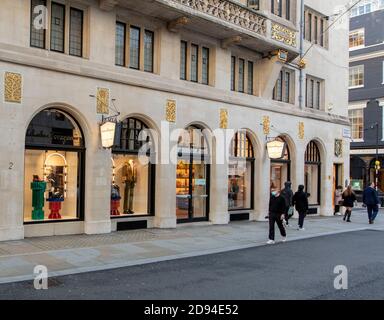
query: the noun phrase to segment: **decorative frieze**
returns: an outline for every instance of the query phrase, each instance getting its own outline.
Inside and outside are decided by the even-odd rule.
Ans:
[[[166,105],[166,121],[174,123],[176,122],[176,102],[177,101],[168,99]]]
[[[109,114],[109,113],[110,93],[108,88],[97,88],[97,113],[100,114]]]
[[[296,42],[296,32],[276,23],[272,23],[272,30],[271,35],[272,39],[276,40],[290,46],[295,47],[296,47],[297,43]]]
[[[5,71],[4,82],[4,101],[6,102],[17,103],[21,103],[22,95],[22,75],[18,73],[6,72]]]
[[[228,127],[228,110],[226,109],[220,109],[220,128],[223,129],[227,129]]]
[[[266,18],[232,2],[224,0],[169,0],[170,2],[174,2],[185,6],[189,8],[211,16],[220,19],[256,33],[263,36],[266,36]]]

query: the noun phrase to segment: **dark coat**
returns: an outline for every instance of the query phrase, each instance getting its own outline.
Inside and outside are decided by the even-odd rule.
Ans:
[[[292,204],[293,196],[293,191],[288,186],[281,191],[281,197],[282,195],[285,201],[285,205],[286,207],[290,207],[294,204]]]
[[[283,214],[285,214],[286,209],[285,200],[283,196],[281,194],[277,197],[276,197],[271,194],[270,196],[269,207],[269,215],[275,216],[279,216]]]
[[[373,188],[369,186],[369,187],[366,188],[363,193],[363,203],[367,205],[375,205],[379,204],[379,199],[377,191]]]
[[[356,201],[356,197],[354,193],[350,193],[352,194],[348,196],[345,192],[344,192],[342,196],[343,200],[343,206],[346,207],[352,207],[350,208],[354,207],[354,202]]]
[[[296,210],[301,213],[303,212],[307,212],[309,204],[308,203],[308,196],[306,192],[302,191],[298,191],[294,194],[293,199],[293,205],[295,205]]]

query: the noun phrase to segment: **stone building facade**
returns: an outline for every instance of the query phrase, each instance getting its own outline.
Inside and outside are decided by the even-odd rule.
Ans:
[[[294,188],[303,183],[311,195],[311,214],[333,215],[333,192],[335,184],[346,184],[349,176],[349,142],[344,133],[349,130],[347,81],[348,73],[348,20],[341,19],[327,32],[327,27],[344,10],[346,1],[305,1],[305,32],[302,49],[310,49],[305,57],[305,68],[299,63],[301,1],[157,0],[2,0],[0,14],[0,126],[2,134],[0,164],[0,241],[34,236],[107,233],[118,230],[149,227],[174,228],[180,223],[208,221],[214,224],[226,224],[233,220],[265,220],[271,183],[280,187],[290,179]],[[118,120],[113,148],[102,148],[100,124],[107,119]],[[278,159],[270,159],[266,144],[270,140],[284,142],[284,154]],[[230,133],[225,150],[230,156],[219,162],[219,129]],[[139,152],[144,144],[150,145],[149,152]]]

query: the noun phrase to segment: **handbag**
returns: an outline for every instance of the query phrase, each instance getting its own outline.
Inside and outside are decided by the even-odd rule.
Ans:
[[[294,215],[294,211],[293,207],[289,207],[288,211],[287,215],[288,213],[288,217],[290,217]]]
[[[345,201],[341,200],[338,202],[338,205],[343,206],[344,202]]]

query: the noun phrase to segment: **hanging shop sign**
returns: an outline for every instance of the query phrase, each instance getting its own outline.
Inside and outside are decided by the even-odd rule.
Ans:
[[[112,148],[114,144],[116,128],[116,124],[117,123],[108,121],[100,125],[100,129],[102,146],[104,148]]]
[[[267,143],[267,147],[268,155],[270,159],[279,159],[283,158],[284,154],[285,146],[285,142],[283,142],[278,140],[274,140]]]

